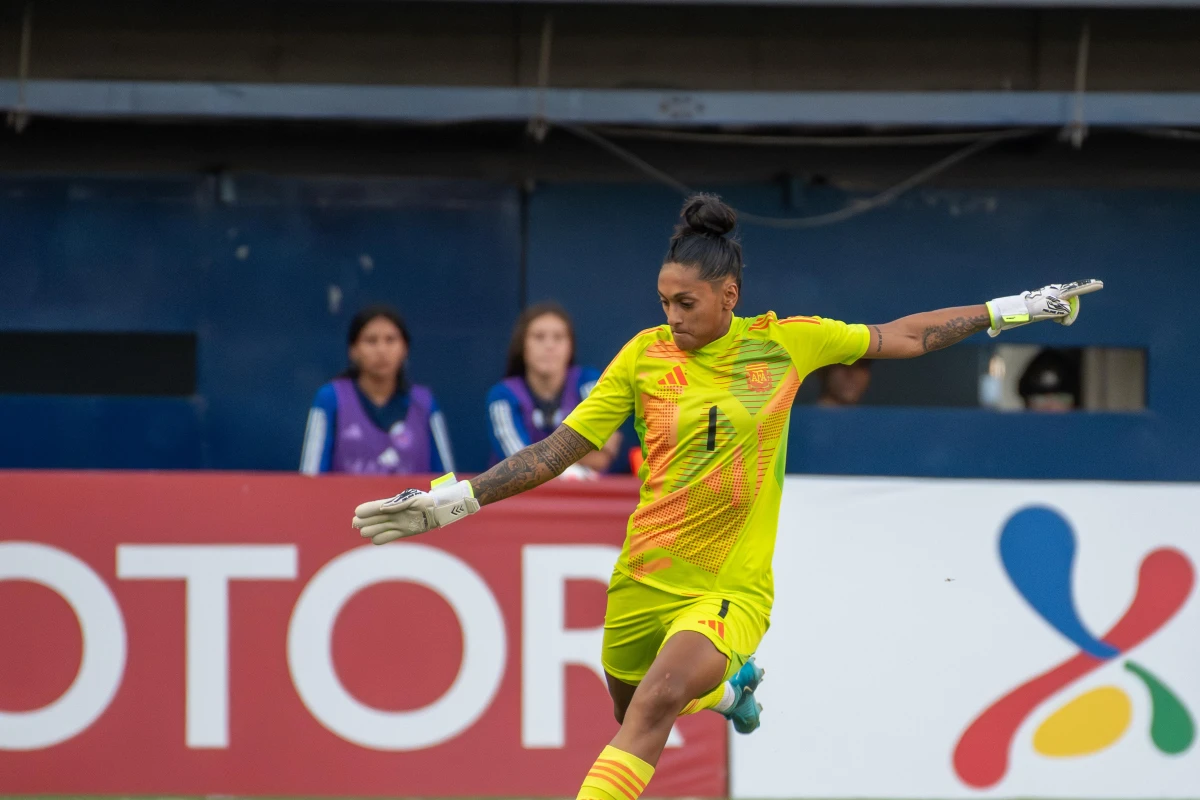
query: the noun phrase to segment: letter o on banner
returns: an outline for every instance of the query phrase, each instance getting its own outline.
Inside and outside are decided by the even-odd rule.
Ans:
[[[53,702],[39,709],[22,712],[0,711],[0,750],[26,751],[46,748],[68,740],[87,729],[109,706],[122,681],[126,657],[126,633],[123,618],[115,598],[99,575],[78,558],[57,548],[29,542],[0,542],[0,580],[23,580],[38,583],[56,592],[66,600],[78,619],[82,636],[82,655],[79,671],[67,691]]]
[[[486,711],[499,687],[506,664],[505,624],[499,607],[487,583],[464,561],[430,546],[406,543],[352,550],[330,561],[308,582],[293,611],[288,634],[288,660],[292,678],[301,700],[322,725],[349,742],[377,750],[404,751],[424,749],[453,738],[471,726]],[[453,684],[439,699],[422,708],[405,711],[382,711],[359,702],[345,688],[335,672],[331,638],[340,611],[351,597],[366,587],[385,581],[407,581],[437,592],[455,611],[463,632],[463,660]]]

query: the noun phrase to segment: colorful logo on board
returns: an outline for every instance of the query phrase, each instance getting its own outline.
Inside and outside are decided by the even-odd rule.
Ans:
[[[1105,664],[1121,659],[1125,670],[1145,685],[1150,702],[1149,738],[1162,753],[1172,755],[1186,751],[1195,739],[1195,724],[1187,706],[1149,667],[1124,657],[1128,652],[1160,630],[1185,603],[1196,581],[1193,566],[1184,554],[1170,547],[1153,550],[1142,559],[1135,597],[1120,620],[1100,639],[1091,634],[1078,616],[1070,578],[1077,547],[1074,532],[1064,517],[1050,508],[1030,507],[1016,513],[1006,523],[1000,536],[1000,556],[1009,577],[1020,594],[1047,623],[1080,649],[1076,655],[1013,689],[982,712],[965,730],[954,749],[953,764],[958,777],[967,785],[982,789],[996,785],[1007,772],[1010,749],[1019,726],[1047,700]],[[1130,726],[1133,717],[1132,700],[1122,687],[1107,685],[1084,692],[1066,702],[1041,723],[1033,735],[1032,748],[1048,757],[1084,756],[1105,749],[1119,740]]]

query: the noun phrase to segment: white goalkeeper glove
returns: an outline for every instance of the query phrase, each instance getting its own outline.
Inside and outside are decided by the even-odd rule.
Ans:
[[[1037,321],[1049,319],[1065,326],[1071,325],[1078,315],[1080,306],[1079,296],[1103,289],[1103,282],[1095,279],[1087,279],[1065,284],[1052,284],[1037,290],[1025,292],[1019,295],[999,298],[990,301],[986,304],[990,317],[989,336],[994,337],[1003,331]]]
[[[479,511],[480,505],[474,497],[470,481],[456,481],[455,476],[451,473],[433,481],[430,492],[409,489],[389,499],[373,501],[359,505],[355,510],[352,526],[360,530],[361,537],[371,539],[374,544],[379,545],[448,525]]]

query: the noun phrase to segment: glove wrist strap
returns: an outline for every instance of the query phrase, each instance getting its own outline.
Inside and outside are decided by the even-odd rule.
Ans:
[[[480,505],[473,495],[473,489],[468,480],[457,481],[452,472],[432,482],[430,495],[434,501],[433,507],[427,511],[427,524],[429,528],[444,527],[479,511]]]
[[[451,504],[466,498],[473,498],[473,488],[468,480],[458,481],[453,473],[449,473],[431,482],[430,494],[438,505]]]
[[[1025,299],[1019,295],[993,299],[986,304],[989,313],[992,330],[1001,330],[1029,323],[1031,319]]]

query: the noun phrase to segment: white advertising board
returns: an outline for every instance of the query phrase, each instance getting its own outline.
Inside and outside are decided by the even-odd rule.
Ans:
[[[740,798],[944,798],[977,797],[1102,798],[1200,798],[1200,745],[1195,741],[1200,702],[1200,604],[1194,584],[1200,557],[1200,485],[800,478],[787,478],[774,565],[777,590],[772,626],[757,655],[768,676],[759,693],[764,709],[762,728],[750,736],[732,736],[731,792]]]

